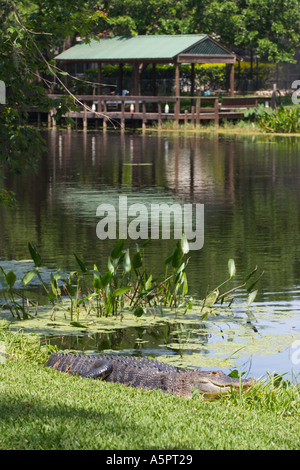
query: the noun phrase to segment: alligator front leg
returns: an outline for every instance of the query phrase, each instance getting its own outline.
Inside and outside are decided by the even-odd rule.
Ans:
[[[86,378],[103,379],[110,375],[113,369],[112,363],[106,360],[98,359],[100,360],[95,361],[90,370],[80,375]]]

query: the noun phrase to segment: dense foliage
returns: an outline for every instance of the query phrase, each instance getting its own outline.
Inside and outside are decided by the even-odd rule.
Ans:
[[[45,90],[52,85],[53,80],[60,81],[61,73],[55,67],[51,60],[58,51],[77,34],[84,36],[98,32],[103,26],[106,16],[92,1],[73,2],[69,0],[33,1],[20,0],[0,0],[0,79],[5,83],[7,96],[6,105],[0,105],[0,169],[4,166],[9,168],[13,171],[19,173],[29,168],[35,168],[37,160],[43,150],[43,142],[38,131],[27,126],[28,111],[30,106],[38,105],[40,109],[48,110],[54,104],[47,99]],[[65,111],[66,101],[54,103],[61,112]],[[7,193],[0,189],[0,201],[7,202]]]
[[[300,20],[300,5],[299,0],[216,0],[180,0],[176,2],[169,0],[150,0],[146,2],[139,0],[104,0],[104,6],[109,12],[109,24],[114,34],[172,34],[205,33],[215,35],[222,43],[232,47],[237,46],[252,52],[260,57],[264,56],[272,62],[288,62],[293,60],[295,47],[299,46]]]
[[[296,107],[279,107],[277,111],[272,113],[263,115],[259,121],[259,125],[268,133],[300,133],[300,109],[297,105]]]
[[[258,125],[264,132],[271,133],[282,133],[287,134],[300,132],[300,106],[279,106],[278,109],[273,110],[269,107],[265,107],[264,104],[259,104],[257,108],[250,108],[244,111],[245,118],[250,120]]]

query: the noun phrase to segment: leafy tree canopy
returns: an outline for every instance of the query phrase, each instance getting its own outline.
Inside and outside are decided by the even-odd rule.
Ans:
[[[300,0],[294,0],[188,0],[147,0],[104,0],[104,6],[109,12],[110,29],[116,35],[145,34],[169,34],[200,33],[214,34],[222,43],[232,47],[237,46],[246,50],[250,50],[259,57],[263,57],[272,62],[292,62],[295,50],[300,44]]]
[[[300,4],[299,0],[249,0],[246,2],[242,2],[242,8],[237,18],[237,28],[235,38],[235,44],[253,50],[258,57],[266,56],[270,62],[294,62],[295,48],[299,47],[300,43]]]
[[[161,0],[104,0],[104,8],[108,11],[109,17],[109,23],[113,33],[117,35],[138,34],[184,34],[193,33],[191,23],[193,18],[194,8],[194,1],[188,0]]]
[[[87,38],[103,29],[106,19],[106,14],[92,1],[75,2],[70,0],[46,0],[41,1],[15,0],[0,0],[0,79],[6,83],[7,105],[0,105],[0,167],[7,166],[15,172],[21,172],[28,168],[35,168],[37,158],[43,150],[43,142],[38,131],[27,126],[27,113],[30,106],[37,105],[42,109],[48,110],[54,104],[47,99],[45,91],[52,83],[55,73],[59,81],[59,73],[49,59],[64,46],[65,41],[78,35]],[[65,108],[65,103],[57,103],[62,112]],[[7,199],[7,195],[0,191],[0,198]]]

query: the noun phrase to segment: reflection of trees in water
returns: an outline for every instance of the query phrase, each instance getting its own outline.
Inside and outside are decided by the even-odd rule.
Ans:
[[[199,346],[199,351],[201,351],[201,345],[205,345],[208,341],[208,334],[204,325],[200,324],[189,325],[182,323],[171,323],[167,322],[160,325],[141,327],[130,327],[109,332],[100,332],[93,334],[78,336],[73,335],[50,338],[49,342],[61,349],[101,352],[102,351],[120,351],[124,352],[128,351],[132,354],[137,355],[144,355],[147,350],[149,355],[161,354],[167,348],[177,354],[191,354],[197,352],[193,349],[189,350],[189,343],[196,341]]]
[[[219,284],[226,275],[228,258],[235,258],[240,277],[257,264],[266,271],[262,284],[265,292],[281,292],[299,283],[300,277],[300,210],[298,140],[258,136],[231,136],[188,134],[168,134],[145,135],[120,133],[68,132],[56,130],[47,132],[48,152],[40,162],[38,174],[18,177],[18,186],[14,176],[7,174],[6,188],[16,191],[18,204],[14,211],[0,207],[1,226],[0,239],[0,254],[7,259],[28,259],[27,246],[28,239],[35,243],[45,262],[56,263],[64,269],[72,269],[74,265],[73,251],[79,254],[89,263],[105,261],[116,241],[99,242],[95,234],[97,220],[93,221],[93,199],[98,193],[106,196],[124,194],[138,196],[143,201],[150,201],[154,194],[163,203],[165,198],[169,201],[203,203],[205,207],[205,241],[203,250],[193,252],[188,269],[188,276],[191,293],[204,295],[207,287]],[[149,264],[156,269],[173,249],[174,241],[158,240],[149,245]]]

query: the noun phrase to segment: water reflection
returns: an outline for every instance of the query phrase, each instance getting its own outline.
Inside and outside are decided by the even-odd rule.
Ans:
[[[208,343],[210,333],[206,330],[205,325],[193,324],[187,329],[186,325],[179,323],[162,322],[160,324],[144,327],[145,326],[121,328],[108,332],[99,332],[94,334],[78,336],[71,335],[48,338],[50,344],[58,346],[59,349],[78,350],[88,352],[100,352],[104,351],[108,353],[115,351],[130,353],[136,355],[148,355],[155,357],[161,355],[181,355],[185,354],[190,355],[194,354],[194,349],[189,349],[189,345],[193,339],[197,341],[199,349]]]
[[[203,249],[193,253],[189,268],[191,291],[203,296],[208,286],[219,284],[226,276],[228,259],[234,257],[241,277],[257,264],[266,271],[263,281],[264,293],[283,293],[287,299],[293,298],[293,289],[300,285],[300,179],[299,140],[257,136],[222,137],[218,135],[140,135],[64,132],[54,130],[46,133],[49,150],[41,162],[38,174],[21,177],[7,176],[6,187],[17,193],[18,207],[13,211],[1,207],[0,255],[7,259],[28,258],[27,241],[32,240],[41,252],[45,263],[57,263],[66,270],[74,266],[73,252],[80,254],[90,263],[99,262],[114,247],[115,241],[100,241],[96,236],[96,208],[105,200],[115,204],[121,194],[147,204],[154,202],[202,203],[205,207],[205,241]],[[175,241],[155,240],[149,248],[149,259],[153,267],[160,267],[162,258],[169,256]]]
[[[153,203],[202,203],[205,207],[204,247],[200,250],[192,252],[188,270],[190,293],[203,297],[209,284],[212,289],[227,277],[227,263],[229,258],[234,258],[237,268],[237,276],[233,279],[232,286],[238,285],[246,274],[257,265],[266,272],[259,286],[260,292],[254,307],[262,307],[274,313],[279,308],[281,312],[294,313],[296,320],[287,320],[298,327],[300,308],[300,166],[299,152],[300,139],[269,136],[223,136],[215,134],[164,134],[146,135],[119,133],[82,132],[53,130],[45,133],[48,151],[40,163],[38,173],[18,177],[6,174],[5,187],[16,192],[17,207],[13,210],[0,206],[0,258],[7,261],[28,259],[27,243],[30,239],[41,253],[45,266],[70,270],[77,266],[72,253],[79,254],[90,268],[95,262],[100,269],[106,269],[107,256],[115,245],[115,241],[98,239],[96,235],[97,218],[95,209],[103,202],[117,203],[119,195],[126,195],[134,202]],[[153,240],[146,250],[147,261],[156,274],[164,274],[164,260],[173,251],[174,240]],[[132,333],[126,330],[108,338],[99,339],[99,348],[127,350],[125,338]],[[158,346],[138,331],[134,331],[135,344],[128,347],[137,353],[141,350],[153,352]],[[175,333],[168,332],[168,346],[160,347],[159,352],[180,354],[179,341]],[[249,324],[252,334],[259,335],[266,324],[264,318],[260,316],[259,323]],[[198,341],[198,351],[205,351],[205,336]],[[135,241],[127,240],[131,250],[135,249]],[[283,326],[277,323],[274,327],[276,334]],[[159,333],[162,345],[164,331]],[[271,320],[266,327],[273,328]],[[170,342],[170,336],[177,341]]]

